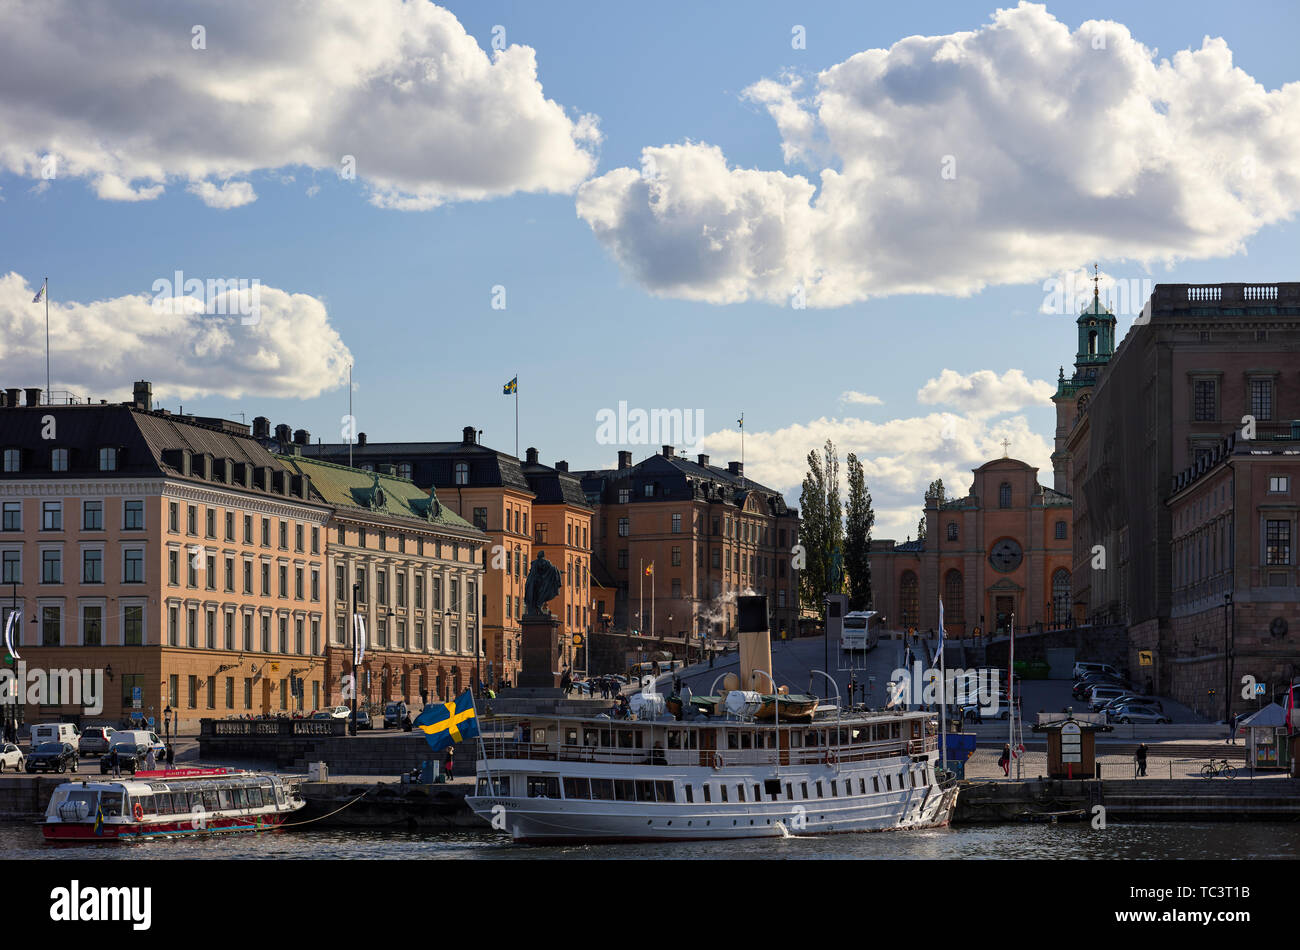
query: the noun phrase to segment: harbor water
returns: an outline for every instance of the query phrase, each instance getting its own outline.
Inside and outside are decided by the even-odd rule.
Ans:
[[[1300,853],[1300,823],[1190,823],[1114,824],[1098,830],[1084,823],[979,825],[937,830],[704,842],[554,846],[517,846],[503,836],[476,832],[416,832],[321,829],[222,838],[178,839],[135,844],[47,845],[38,824],[12,823],[0,827],[0,859],[150,860],[155,859],[481,859],[532,860],[579,859],[775,859],[780,860],[1037,859],[1182,860],[1291,858]]]

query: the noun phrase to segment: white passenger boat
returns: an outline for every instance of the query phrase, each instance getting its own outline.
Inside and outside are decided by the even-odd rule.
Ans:
[[[49,842],[87,842],[120,841],[276,830],[288,816],[305,805],[295,781],[275,774],[226,769],[176,769],[138,773],[130,779],[82,780],[64,783],[55,789],[47,809],[42,831]]]

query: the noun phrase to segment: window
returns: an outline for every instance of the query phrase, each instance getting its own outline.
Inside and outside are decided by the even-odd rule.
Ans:
[[[654,485],[651,483],[644,486],[644,497],[654,497]]]
[[[6,472],[20,472],[20,449],[5,449],[3,453],[3,470]]]
[[[210,507],[205,510],[205,533],[207,538],[216,538],[215,527],[216,510]]]
[[[103,530],[103,501],[84,501],[83,506],[83,531],[96,531]]]
[[[51,471],[64,472],[68,471],[69,451],[65,448],[56,448],[51,451]]]
[[[1011,500],[1011,487],[1009,483],[1003,482],[999,487],[999,508],[1010,508],[1012,503]]]
[[[22,582],[21,575],[21,551],[3,551],[3,572],[2,576],[3,582],[9,584]]]
[[[672,533],[681,533],[682,525],[682,518],[680,513],[674,513],[672,516]]]
[[[42,502],[42,531],[62,531],[62,502]]]
[[[51,584],[57,584],[62,582],[62,573],[61,569],[62,557],[62,552],[58,550],[44,550],[42,554],[42,583]]]
[[[629,518],[619,518],[617,528],[618,536],[625,537],[629,535]]]
[[[1271,566],[1276,565],[1289,565],[1291,561],[1290,553],[1291,547],[1291,523],[1287,520],[1276,520],[1268,519],[1266,523],[1266,564]]]
[[[1216,380],[1210,379],[1199,379],[1194,381],[1194,421],[1214,421],[1217,417]]]
[[[629,554],[627,549],[622,549],[618,551],[617,560],[617,567],[624,570],[628,569],[629,563]],[[715,550],[715,556],[717,553]]]
[[[83,555],[83,583],[92,584],[103,584],[103,550],[84,550]]]
[[[61,642],[61,628],[62,612],[59,606],[44,606],[41,612],[41,642],[43,646],[59,646]]]
[[[1052,579],[1052,618],[1055,625],[1060,626],[1067,626],[1071,619],[1071,579],[1069,570],[1061,568],[1054,573]]]
[[[950,522],[947,526],[947,539],[950,541],[957,541],[959,536],[958,531],[958,526],[956,522]]]
[[[235,513],[232,511],[226,511],[224,520],[225,540],[230,541],[235,541]]]
[[[98,606],[87,605],[82,608],[82,643],[86,646],[100,646],[102,641],[102,608]]]
[[[682,562],[681,555],[681,547],[676,545],[671,548],[671,566],[680,567]]]
[[[487,517],[488,519],[488,511],[486,507],[475,507],[473,510],[473,523],[478,530],[488,531]]]
[[[467,462],[457,462],[454,466],[454,485],[468,485],[469,481],[469,467]]]
[[[131,646],[138,646],[143,644],[144,628],[144,607],[139,605],[123,607],[123,631],[124,645]]]
[[[964,618],[964,587],[962,573],[955,569],[951,569],[945,574],[944,589],[944,602],[945,626],[954,623],[961,623]]]
[[[631,491],[627,488],[620,488],[618,491],[618,504],[626,504],[630,502],[630,497]]]
[[[1271,476],[1269,480],[1269,493],[1284,493],[1289,492],[1289,476]]]
[[[19,531],[22,529],[21,506],[21,502],[5,502],[3,505],[3,516],[2,529],[5,531]]]
[[[145,529],[144,516],[144,502],[140,500],[129,500],[125,502],[123,530],[141,530]]]
[[[115,471],[118,466],[118,450],[114,447],[101,447],[99,450],[99,471]]]
[[[283,550],[288,550],[288,523],[282,520],[278,522],[278,547]]]
[[[1273,381],[1269,379],[1251,379],[1250,384],[1250,414],[1254,416],[1257,421],[1271,420],[1273,416]]]
[[[919,613],[919,596],[917,575],[912,570],[906,570],[900,580],[900,593],[899,600],[901,611],[900,621],[904,627],[914,626],[918,623]]]
[[[267,518],[261,518],[261,546],[266,547],[270,547],[270,520]]]
[[[715,547],[711,553],[712,568],[716,569],[720,569],[721,565],[721,551]]]
[[[1055,538],[1059,540],[1066,539],[1067,537],[1067,524],[1064,520],[1055,522]]]

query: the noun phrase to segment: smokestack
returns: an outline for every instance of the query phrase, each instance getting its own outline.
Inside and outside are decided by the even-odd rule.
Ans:
[[[621,470],[632,466],[632,451],[620,451],[618,454],[618,468]]]
[[[743,476],[743,463],[736,461],[732,461],[728,463],[728,470],[730,474],[738,476]]]
[[[700,453],[697,457],[697,464],[702,467],[709,467],[709,455]]]
[[[669,459],[674,458],[674,447],[670,445],[663,445],[661,453],[664,458]]]
[[[357,446],[365,446],[367,443],[367,438],[366,433],[362,432],[358,433],[357,440]]]
[[[269,439],[270,435],[270,423],[268,418],[263,416],[254,417],[253,424],[253,437],[259,439]]]
[[[135,381],[133,388],[133,402],[136,408],[148,411],[152,411],[152,387],[150,382],[145,380]]]
[[[302,429],[294,431],[293,438],[293,442],[298,445],[310,445],[310,434],[308,430]]]
[[[538,450],[534,447],[530,447],[526,449],[526,464],[533,465],[538,464]]]

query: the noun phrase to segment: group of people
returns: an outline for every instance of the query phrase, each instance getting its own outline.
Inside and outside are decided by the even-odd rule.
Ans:
[[[150,746],[143,763],[143,771],[152,771],[161,767],[168,770],[174,767],[175,754],[173,744],[167,743],[161,755],[157,755],[154,749]],[[108,752],[108,760],[114,777],[121,777],[121,757],[119,745],[111,745]]]

